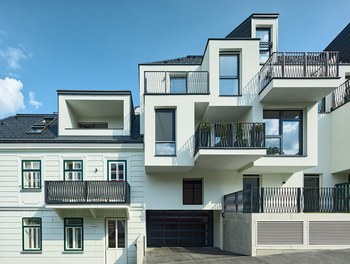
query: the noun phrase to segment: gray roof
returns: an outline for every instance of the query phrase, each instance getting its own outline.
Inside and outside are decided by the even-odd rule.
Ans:
[[[150,64],[175,65],[200,65],[202,62],[203,56],[197,55],[189,55],[189,56],[171,59],[160,61],[151,62],[145,63],[143,64]]]
[[[339,61],[343,63],[350,63],[350,22],[339,34],[325,49],[325,51],[339,51]]]
[[[103,136],[58,136],[58,125],[57,114],[18,114],[15,116],[11,116],[0,120],[0,143],[142,143],[143,139],[140,133],[140,124],[139,115],[135,115],[132,125],[131,134],[130,136],[117,136],[113,137]],[[27,132],[30,127],[45,117],[50,117],[56,119],[48,125],[41,134],[28,134]]]

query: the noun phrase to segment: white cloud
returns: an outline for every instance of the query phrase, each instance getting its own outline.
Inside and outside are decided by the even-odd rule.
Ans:
[[[15,113],[19,110],[25,108],[24,101],[24,97],[21,91],[23,87],[23,85],[21,81],[14,79],[6,77],[5,79],[0,79],[0,118],[2,118]]]
[[[1,58],[6,61],[7,65],[10,69],[16,69],[14,70],[21,68],[20,63],[21,60],[25,59],[29,58],[28,57],[24,52],[22,49],[18,48],[9,47],[5,50],[0,50],[0,58]]]
[[[36,94],[34,92],[30,92],[29,95],[29,101],[30,105],[34,107],[36,109],[37,109],[42,106],[42,103],[36,100]]]

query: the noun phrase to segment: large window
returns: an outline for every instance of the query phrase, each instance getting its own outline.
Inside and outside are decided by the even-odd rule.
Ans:
[[[37,160],[23,160],[22,163],[22,189],[40,189],[41,187],[41,161]]]
[[[41,251],[42,249],[42,223],[41,218],[23,218],[22,221],[22,247],[23,251]]]
[[[160,155],[171,156],[176,154],[175,130],[175,109],[155,109],[156,137],[156,142],[155,151],[156,155]]]
[[[302,155],[302,111],[290,110],[283,111],[269,110],[264,110],[263,116],[265,124],[266,141],[267,155]]]
[[[110,160],[106,163],[108,163],[108,180],[113,181],[121,181],[126,180],[126,161],[118,161]]]
[[[191,205],[202,204],[203,202],[203,197],[202,192],[203,194],[202,187],[202,179],[183,179],[183,204],[186,205]]]
[[[220,95],[239,95],[240,91],[239,64],[239,56],[238,54],[228,53],[220,53],[220,66],[219,64],[220,70]]]
[[[260,64],[262,64],[266,62],[270,56],[271,54],[271,50],[272,46],[270,33],[271,29],[269,28],[257,28],[256,31],[256,38],[259,38],[260,40],[260,44],[259,42],[260,48],[259,52],[260,54]]]
[[[126,246],[126,222],[125,220],[121,220],[109,219],[111,220],[107,220],[108,230],[108,248],[125,248]]]
[[[81,218],[65,218],[64,221],[64,241],[65,239],[64,246],[64,250],[67,251],[82,251],[83,249],[83,219]]]
[[[83,179],[83,161],[79,160],[65,160],[64,163],[64,180],[67,181],[82,181]]]

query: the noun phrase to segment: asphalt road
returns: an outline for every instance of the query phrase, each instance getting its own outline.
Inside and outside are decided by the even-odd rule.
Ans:
[[[216,264],[218,263],[223,264],[296,264],[350,264],[350,249],[338,250],[334,250],[312,251],[300,253],[290,253],[266,256],[254,257],[244,256],[231,253],[212,248],[181,248],[177,247],[171,248],[163,247],[165,248],[148,248],[145,256],[144,264],[177,263],[187,263]]]

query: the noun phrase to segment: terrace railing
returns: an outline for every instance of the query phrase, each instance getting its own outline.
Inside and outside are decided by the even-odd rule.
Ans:
[[[350,101],[350,80],[347,80],[342,84],[335,90],[333,91],[332,96],[332,105],[331,109],[332,111],[345,104]]]
[[[128,182],[124,181],[45,181],[45,200],[46,204],[99,204],[103,203],[124,204],[128,204],[130,201],[130,186]]]
[[[350,212],[350,197],[349,192],[350,184],[333,187],[315,188],[299,188],[295,187],[285,188],[274,187],[264,188],[256,188],[248,189],[229,194],[224,196],[224,207],[225,213],[296,213],[305,212],[303,213],[316,212],[330,213],[341,212]]]
[[[249,148],[265,148],[265,123],[245,123],[223,122],[201,122],[198,126],[195,132],[195,153],[201,148],[212,149]]]
[[[145,94],[209,94],[209,77],[208,72],[204,71],[197,71],[175,72],[157,71],[151,72],[149,71],[144,73],[144,80]]]
[[[338,77],[339,73],[339,59],[338,52],[334,51],[325,51],[323,52],[277,52],[273,53],[260,70],[260,91],[262,91],[273,78],[325,78]]]

